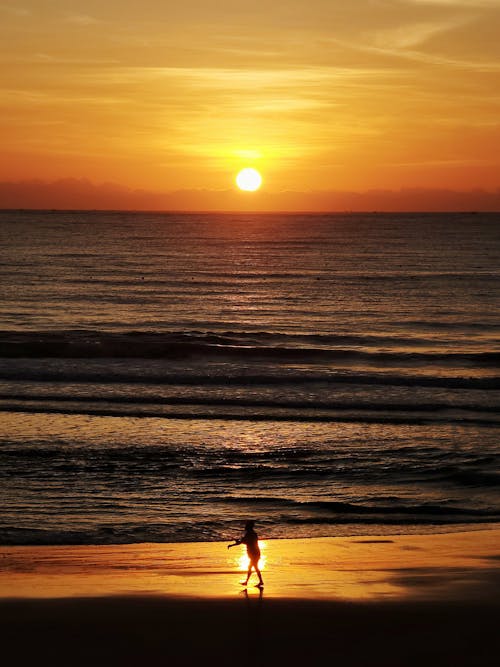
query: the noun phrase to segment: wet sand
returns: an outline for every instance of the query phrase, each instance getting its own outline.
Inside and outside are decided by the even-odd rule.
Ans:
[[[239,584],[245,559],[237,547],[228,551],[224,543],[62,547],[4,547],[0,549],[0,624],[5,665],[194,665],[201,661],[211,664],[272,664],[413,665],[497,665],[500,659],[500,528],[472,532],[422,536],[364,537],[269,541],[263,544],[265,589],[262,594],[252,585],[245,592]]]

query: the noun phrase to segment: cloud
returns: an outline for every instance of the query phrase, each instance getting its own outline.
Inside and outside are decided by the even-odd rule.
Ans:
[[[500,0],[402,0],[405,4],[424,5],[445,6],[454,7],[464,7],[476,9],[485,8],[500,8]]]
[[[144,66],[142,67],[121,67],[111,70],[96,72],[89,72],[88,77],[100,83],[122,83],[131,84],[144,82],[183,81],[196,88],[228,88],[232,90],[244,90],[252,91],[252,87],[276,89],[287,87],[291,85],[305,87],[354,79],[358,80],[362,77],[370,78],[380,75],[388,75],[384,68],[368,67],[307,66],[301,67],[267,68],[243,67],[213,67],[209,66],[189,67],[166,67]]]
[[[93,58],[83,57],[79,58],[56,55],[45,52],[39,52],[20,57],[9,57],[9,63],[41,65],[63,65],[86,66],[90,67],[97,66],[112,66],[119,65],[119,60],[115,59]]]
[[[495,167],[470,168],[471,160],[481,155],[494,158],[498,153],[499,96],[495,78],[500,70],[499,46],[494,9],[499,3],[434,0],[309,0],[255,0],[252,4],[230,1],[185,0],[180,3],[82,0],[66,3],[19,0],[20,10],[31,8],[37,21],[14,18],[15,0],[0,0],[0,20],[7,25],[0,53],[4,65],[2,103],[4,165],[0,178],[38,176],[45,178],[76,174],[98,179],[111,177],[149,188],[172,176],[172,187],[223,186],[242,161],[256,160],[282,186],[293,183],[295,187],[359,187],[441,183],[467,187],[467,183],[496,185]],[[406,162],[422,166],[422,173],[381,173],[380,166]],[[470,165],[455,171],[448,160],[463,158]],[[430,163],[432,175],[423,171]]]
[[[27,17],[32,15],[31,11],[25,8],[20,7],[16,7],[4,5],[0,5],[0,12],[11,16],[12,17],[17,17],[22,18]]]
[[[86,179],[73,179],[69,178],[51,182],[37,180],[17,182],[0,182],[0,208],[107,210],[162,210],[207,211],[211,210],[314,211],[500,211],[500,189],[493,191],[478,190],[460,191],[441,189],[412,188],[397,190],[371,190],[364,192],[323,191],[311,192],[288,191],[276,192],[259,192],[257,196],[248,196],[234,190],[179,190],[171,192],[158,192],[130,189],[114,183],[95,184]]]
[[[94,26],[102,22],[100,20],[92,16],[85,14],[69,14],[64,17],[64,21],[75,25],[84,26]]]
[[[431,38],[470,23],[470,17],[457,17],[444,21],[435,21],[419,22],[408,24],[385,30],[379,30],[375,32],[374,37],[375,45],[381,47],[394,50],[397,49],[404,49],[421,45]]]
[[[440,27],[433,24],[421,24],[414,26],[397,28],[385,31],[379,31],[356,42],[347,42],[332,37],[331,42],[345,48],[374,55],[387,56],[403,61],[442,66],[457,69],[489,73],[494,73],[500,71],[500,61],[496,59],[488,60],[460,58],[445,54],[427,51],[423,49],[419,50],[408,47],[421,46],[427,40],[445,30],[451,30],[451,25],[447,24],[449,28]],[[458,22],[452,27],[457,27],[465,23]],[[388,73],[387,69],[382,71]]]

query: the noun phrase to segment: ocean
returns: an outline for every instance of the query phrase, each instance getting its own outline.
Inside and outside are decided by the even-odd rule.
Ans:
[[[0,544],[95,544],[226,540],[238,535],[246,518],[255,519],[260,537],[279,538],[403,533],[473,529],[500,521],[500,314],[500,222],[498,214],[192,214],[117,212],[0,211]]]

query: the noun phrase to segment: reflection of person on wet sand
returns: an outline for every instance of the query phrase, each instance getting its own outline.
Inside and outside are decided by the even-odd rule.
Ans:
[[[252,569],[254,569],[259,579],[257,587],[262,588],[264,584],[258,564],[260,557],[260,552],[257,533],[254,530],[254,521],[250,520],[245,523],[245,533],[241,539],[237,540],[232,544],[228,545],[227,549],[241,544],[245,544],[247,549],[247,554],[250,561],[246,578],[242,585],[246,586],[251,575]]]

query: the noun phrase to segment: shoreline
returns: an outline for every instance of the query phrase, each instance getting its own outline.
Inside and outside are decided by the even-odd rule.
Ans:
[[[496,520],[488,521],[464,523],[439,523],[377,524],[366,523],[362,524],[337,523],[335,535],[322,534],[300,535],[296,537],[287,537],[279,535],[272,537],[266,537],[264,541],[286,541],[294,539],[303,540],[349,538],[388,538],[410,536],[425,536],[486,531],[500,528],[500,522]],[[80,540],[61,542],[30,541],[20,542],[8,541],[0,542],[0,551],[3,549],[23,547],[29,548],[82,547],[124,547],[146,545],[167,546],[171,544],[213,544],[222,543],[226,541],[219,538],[207,540],[177,540],[156,541],[144,540],[116,542],[87,542]],[[375,528],[371,532],[369,528]]]
[[[477,597],[477,589],[485,596],[489,587],[484,582],[500,574],[500,524],[466,531],[414,534],[361,535],[261,540],[262,559],[261,565],[266,583],[265,597],[284,598],[344,600],[394,599],[403,600],[429,596],[435,599],[465,594],[466,599]],[[50,598],[140,594],[193,598],[229,598],[240,593],[238,582],[247,565],[244,547],[227,551],[227,542],[180,542],[174,543],[140,543],[117,545],[0,546],[0,598]]]
[[[9,664],[89,667],[137,667],[148,664],[190,666],[202,663],[224,665],[304,666],[338,662],[346,667],[494,667],[500,654],[500,635],[497,628],[500,611],[500,526],[491,529],[458,533],[394,536],[363,536],[266,541],[263,547],[265,591],[252,587],[243,590],[239,583],[242,574],[239,549],[226,550],[226,543],[202,543],[152,544],[92,547],[0,547],[0,622],[3,631],[2,654]]]

